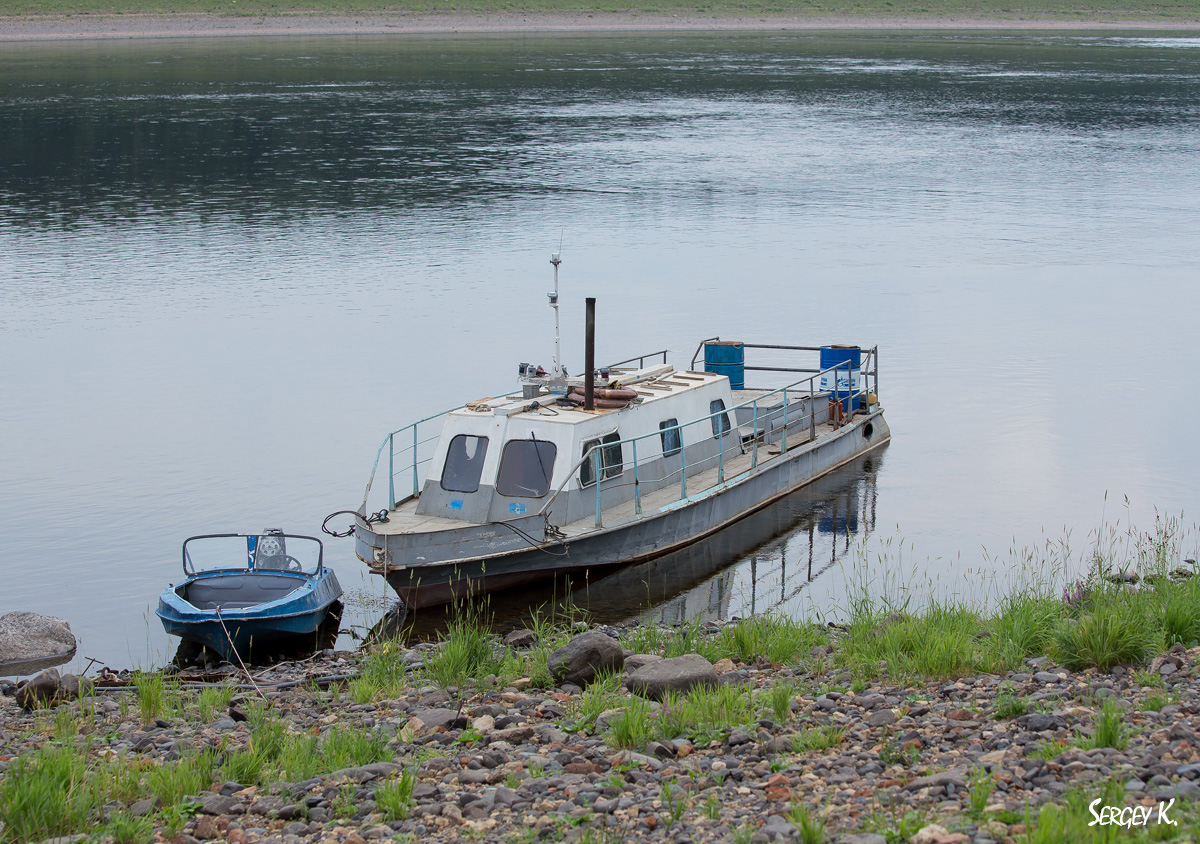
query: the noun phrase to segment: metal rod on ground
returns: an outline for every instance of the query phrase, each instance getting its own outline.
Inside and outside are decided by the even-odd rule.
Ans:
[[[586,307],[585,326],[585,372],[584,409],[589,411],[594,409],[594,370],[595,318],[595,305],[596,299],[588,296],[585,300]]]
[[[253,677],[244,664],[221,615],[219,607],[215,609],[215,614],[230,645],[231,650],[253,688],[265,702],[267,699],[265,695],[258,686]]]

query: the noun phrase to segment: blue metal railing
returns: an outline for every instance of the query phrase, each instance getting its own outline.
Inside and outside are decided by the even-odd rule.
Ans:
[[[420,468],[432,459],[432,452],[422,458],[421,446],[438,442],[445,419],[449,414],[469,406],[464,404],[442,412],[429,416],[389,433],[380,445],[365,489],[363,503],[359,513],[366,515],[367,504],[380,461],[386,447],[388,458],[388,510],[394,509],[400,501],[419,495],[421,479]],[[396,498],[396,482],[398,475],[411,475],[412,493],[401,499]],[[432,435],[422,437],[421,426],[441,419]],[[500,395],[498,399],[507,399],[520,393],[520,390]],[[397,468],[397,457],[407,460]],[[404,442],[403,446],[397,452],[396,447],[397,442]],[[403,458],[410,453],[411,457]]]
[[[731,414],[742,408],[751,409],[751,469],[757,468],[759,462],[758,445],[763,436],[774,429],[760,430],[760,402],[782,395],[782,405],[770,407],[772,417],[776,411],[781,412],[780,439],[781,454],[786,454],[789,419],[790,393],[806,393],[799,385],[807,385],[809,439],[816,439],[816,381],[827,374],[832,376],[837,407],[852,407],[855,399],[870,393],[878,395],[878,352],[876,347],[863,350],[859,368],[847,360],[825,370],[811,370],[813,374],[733,406],[694,419],[677,427],[680,437],[679,496],[676,501],[688,501],[687,475],[705,471],[714,460],[717,465],[717,486],[725,483],[726,440],[735,441],[740,454],[743,446],[742,436],[732,435],[733,425],[727,435],[725,424],[718,421],[714,426],[711,420]],[[613,488],[613,484],[605,484],[606,473],[612,476],[623,475],[630,466],[633,472],[634,510],[639,516],[642,512],[640,465],[637,454],[637,442],[662,436],[662,430],[614,442],[597,443],[586,451],[538,513],[547,513],[559,495],[570,483],[585,461],[592,460],[592,476],[595,480],[595,526],[603,527],[602,490]],[[717,454],[688,463],[684,429],[707,422],[715,428],[718,447]],[[612,473],[612,466],[602,466],[604,450],[619,448],[622,455],[620,472]],[[847,370],[846,391],[839,390],[838,377],[842,369]],[[632,460],[629,464],[623,459],[625,443],[631,446]],[[856,369],[865,383],[855,389],[854,378]],[[705,434],[693,441],[693,447],[707,439]],[[840,421],[843,413],[835,411],[834,421]],[[672,473],[654,481],[666,481],[676,473]],[[872,389],[864,389],[868,382]],[[831,401],[831,412],[836,403]]]

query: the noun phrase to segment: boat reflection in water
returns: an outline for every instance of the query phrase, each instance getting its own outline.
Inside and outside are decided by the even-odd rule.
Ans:
[[[698,618],[715,621],[773,611],[804,618],[813,605],[827,610],[844,602],[842,578],[826,576],[848,553],[854,535],[869,535],[875,528],[876,478],[886,452],[886,446],[861,457],[710,537],[680,551],[591,579],[586,577],[495,593],[478,600],[474,608],[491,617],[496,633],[530,626],[534,617],[563,617],[581,609],[596,624],[656,623],[669,625]],[[463,608],[459,605],[409,611],[400,603],[387,612],[366,639],[398,635],[419,640],[434,639]]]

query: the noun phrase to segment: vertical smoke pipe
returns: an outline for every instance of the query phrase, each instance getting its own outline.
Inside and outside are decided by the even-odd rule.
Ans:
[[[594,378],[595,306],[596,298],[590,297],[585,299],[586,305],[585,350],[585,371],[584,410],[594,410]]]

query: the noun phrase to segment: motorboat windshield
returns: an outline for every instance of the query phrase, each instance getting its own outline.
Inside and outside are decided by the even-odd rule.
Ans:
[[[285,534],[281,531],[271,529],[255,535],[235,534],[206,535],[188,538],[183,545],[183,571],[190,577],[202,572],[215,571],[278,571],[311,574],[320,573],[323,563],[323,549],[321,541],[313,537]]]

